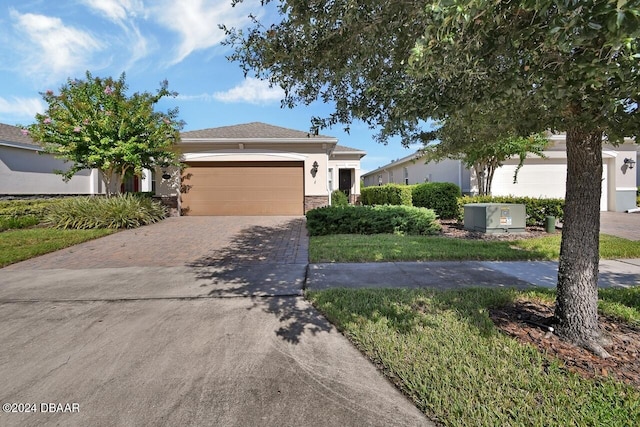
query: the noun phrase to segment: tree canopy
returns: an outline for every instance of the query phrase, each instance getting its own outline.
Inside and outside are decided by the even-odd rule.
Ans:
[[[280,22],[258,23],[245,31],[227,28],[228,42],[236,48],[230,58],[239,62],[246,72],[253,72],[286,90],[283,105],[288,106],[320,100],[336,105],[333,114],[313,120],[320,127],[360,119],[374,127],[380,127],[380,140],[399,134],[404,143],[434,138],[419,125],[428,118],[445,121],[463,109],[468,119],[490,111],[496,123],[497,142],[508,135],[506,129],[515,129],[516,135],[526,137],[536,132],[553,131],[566,132],[567,158],[567,184],[556,309],[557,331],[566,338],[606,356],[601,346],[597,315],[597,285],[599,254],[599,203],[601,191],[603,137],[613,144],[638,135],[640,88],[640,1],[610,0],[605,1],[541,0],[499,1],[480,0],[423,2],[415,0],[390,1],[374,0],[282,0],[276,3]]]
[[[527,157],[531,154],[541,157],[545,157],[544,151],[550,143],[543,133],[538,133],[525,137],[519,135],[514,127],[498,123],[491,112],[475,112],[473,117],[468,117],[464,109],[450,116],[435,130],[431,133],[437,142],[427,144],[422,150],[427,161],[439,161],[446,158],[458,159],[469,169],[474,171],[479,195],[490,195],[494,173],[506,161],[513,158],[518,158],[519,162],[514,172],[513,182],[516,183],[519,170],[523,167]]]
[[[40,143],[46,152],[73,163],[67,171],[57,171],[67,180],[83,169],[98,169],[105,183],[107,194],[110,194],[114,178],[116,191],[119,191],[119,183],[127,173],[142,174],[143,170],[177,163],[177,155],[173,148],[175,142],[179,140],[179,132],[184,123],[178,119],[178,108],[162,112],[154,110],[155,105],[164,97],[177,95],[168,90],[168,83],[164,80],[155,94],[144,92],[128,96],[124,72],[118,79],[94,77],[88,71],[84,80],[70,79],[62,86],[57,94],[50,90],[41,94],[48,106],[45,113],[36,115],[36,122],[27,128],[34,140]]]

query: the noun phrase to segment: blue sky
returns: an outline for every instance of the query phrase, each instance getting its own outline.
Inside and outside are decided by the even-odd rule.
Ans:
[[[45,106],[39,93],[50,89],[56,91],[69,78],[83,78],[87,70],[100,77],[117,76],[126,71],[130,91],[155,91],[162,80],[168,79],[170,89],[179,93],[178,98],[166,100],[160,108],[180,107],[180,117],[186,122],[185,131],[258,121],[305,131],[309,129],[311,116],[322,116],[331,111],[331,106],[320,103],[289,109],[280,108],[281,91],[253,78],[245,78],[238,64],[230,63],[225,57],[231,51],[220,43],[225,37],[218,24],[241,27],[247,24],[250,12],[264,20],[270,19],[257,0],[248,0],[233,8],[229,0],[25,0],[8,0],[0,5],[0,123],[13,124],[31,124],[35,113],[44,111]],[[391,160],[411,154],[415,149],[404,148],[396,141],[383,146],[372,139],[374,132],[361,123],[354,123],[347,135],[340,126],[322,130],[323,134],[337,137],[341,144],[364,150],[368,153],[362,162],[362,170],[372,170]]]

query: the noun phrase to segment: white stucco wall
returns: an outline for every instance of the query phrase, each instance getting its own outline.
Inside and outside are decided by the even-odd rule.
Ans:
[[[40,154],[36,150],[0,146],[0,194],[18,195],[39,194],[93,194],[101,190],[97,174],[88,170],[80,171],[69,182],[64,182],[61,176],[52,172],[57,169],[65,170],[69,167],[63,161],[46,154]]]
[[[416,184],[428,182],[450,182],[458,185],[463,193],[467,193],[471,190],[470,181],[470,173],[462,165],[460,161],[456,160],[446,159],[440,162],[432,162],[426,163],[421,159],[414,160],[400,161],[388,165],[375,171],[366,174],[365,183],[366,186],[377,185],[381,182],[383,185],[388,183],[405,184],[405,168],[407,174],[408,184]]]

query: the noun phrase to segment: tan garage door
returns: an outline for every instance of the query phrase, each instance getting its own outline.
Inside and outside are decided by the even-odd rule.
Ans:
[[[304,205],[303,162],[207,162],[197,163],[189,163],[183,174],[182,201],[183,214],[188,215],[304,215]]]

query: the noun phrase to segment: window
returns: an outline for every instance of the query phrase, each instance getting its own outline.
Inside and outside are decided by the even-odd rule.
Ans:
[[[389,171],[389,183],[393,183],[394,182],[393,175],[393,171]]]
[[[404,170],[404,181],[405,185],[409,185],[409,179],[408,168],[405,167]]]
[[[329,168],[328,171],[328,187],[330,192],[332,192],[334,188],[333,187],[333,168]]]
[[[155,169],[154,171],[153,169],[149,171],[151,183],[151,192],[154,194],[156,194],[156,176]]]

